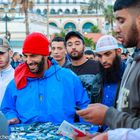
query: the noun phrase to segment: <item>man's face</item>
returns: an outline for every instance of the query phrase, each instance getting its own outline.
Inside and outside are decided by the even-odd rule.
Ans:
[[[0,52],[0,70],[5,69],[7,67],[8,67],[10,60],[10,52],[8,51],[6,52]]]
[[[94,60],[94,55],[90,54],[85,54],[85,56],[87,59]]]
[[[24,56],[25,62],[27,65],[31,73],[38,74],[39,74],[43,73],[44,69],[44,62],[45,64],[44,60],[45,61],[43,56],[42,55],[38,55],[27,53],[25,53]]]
[[[51,50],[52,54],[51,54],[53,58],[57,61],[61,61],[61,60],[65,59],[66,52],[64,42],[59,42],[56,41],[52,42],[51,46]]]
[[[122,9],[124,10],[119,10],[115,12],[116,22],[117,20],[116,25],[117,23],[116,31],[118,39],[119,38],[126,48],[137,46],[137,45],[139,39],[139,35],[138,30],[136,24],[136,15],[131,13],[131,12],[126,9]]]
[[[72,60],[78,60],[83,57],[84,51],[85,46],[84,45],[82,41],[82,40],[77,37],[72,36],[74,37],[69,38],[66,44],[66,46],[67,52]]]
[[[111,67],[112,66],[117,54],[116,55],[116,51],[115,50],[111,50],[109,51],[105,51],[99,52],[97,53],[98,59],[104,68],[107,69]]]

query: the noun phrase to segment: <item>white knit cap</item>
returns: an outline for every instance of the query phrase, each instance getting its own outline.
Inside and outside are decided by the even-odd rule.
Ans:
[[[106,51],[114,49],[118,49],[119,47],[117,41],[113,36],[109,35],[105,35],[100,38],[99,39],[97,42],[96,47],[96,52]]]

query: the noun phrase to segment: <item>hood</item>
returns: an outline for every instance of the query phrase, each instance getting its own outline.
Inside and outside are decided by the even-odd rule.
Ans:
[[[62,68],[59,66],[58,65],[55,61],[54,59],[50,58],[48,58],[48,64],[49,68],[45,71],[43,76],[42,77],[38,77],[34,74],[30,72],[28,66],[27,67],[26,63],[23,63],[18,66],[15,70],[14,78],[17,89],[21,89],[25,87],[27,85],[27,81],[30,80],[37,80],[35,79],[40,78],[49,77],[54,74],[59,70]]]

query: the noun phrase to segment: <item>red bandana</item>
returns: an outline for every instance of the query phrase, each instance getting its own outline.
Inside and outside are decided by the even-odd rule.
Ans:
[[[21,64],[15,69],[14,78],[17,89],[21,89],[25,87],[27,83],[27,79],[28,77],[32,78],[36,78],[38,76],[30,72],[28,66],[27,67],[26,63],[23,63]],[[48,69],[51,65],[51,63],[48,59]]]

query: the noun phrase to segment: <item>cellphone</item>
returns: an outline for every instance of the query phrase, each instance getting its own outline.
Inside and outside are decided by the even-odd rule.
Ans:
[[[75,106],[76,111],[77,110],[81,110],[81,108],[77,106]]]

